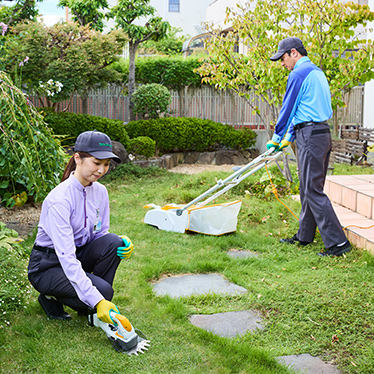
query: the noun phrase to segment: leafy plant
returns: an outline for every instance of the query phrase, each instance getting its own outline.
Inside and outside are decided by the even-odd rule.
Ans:
[[[159,118],[162,114],[166,113],[171,102],[171,95],[167,88],[159,84],[146,84],[139,87],[132,96],[132,100],[134,105],[134,113],[139,114],[144,118],[153,119]]]
[[[53,136],[43,118],[30,103],[21,90],[15,86],[6,73],[0,71],[0,190],[0,197],[7,206],[14,206],[17,200],[12,197],[25,192],[36,201],[42,201],[49,191],[59,183],[59,178],[64,162],[64,152],[59,143]]]
[[[58,108],[58,102],[70,99],[74,93],[78,93],[84,98],[88,90],[104,86],[108,83],[118,80],[118,73],[107,66],[118,59],[117,55],[121,53],[125,37],[122,32],[116,31],[106,34],[90,30],[88,26],[79,26],[75,23],[58,23],[51,27],[46,27],[41,23],[31,22],[16,25],[12,29],[12,36],[7,39],[7,54],[2,60],[6,66],[6,71],[13,77],[18,63],[28,56],[30,61],[24,67],[22,73],[22,83],[27,85],[29,93],[36,92],[43,106]],[[47,96],[43,99],[40,93],[40,82],[44,84],[51,80],[62,83],[61,91],[53,96]],[[84,106],[85,111],[87,101]]]
[[[167,34],[161,39],[157,41],[150,40],[143,43],[139,49],[139,53],[150,55],[158,54],[161,55],[169,55],[167,56],[176,55],[182,55],[182,50],[183,42],[190,37],[181,35],[177,36],[177,34],[183,31],[182,28],[171,27]]]
[[[1,264],[0,271],[0,329],[9,323],[10,314],[15,311],[25,306],[26,300],[31,291],[29,283],[26,276],[26,255],[23,251],[22,247],[19,243],[18,234],[16,231],[8,229],[3,222],[0,221],[0,260]]]
[[[147,158],[151,157],[155,155],[155,148],[156,142],[150,138],[145,136],[141,136],[130,140],[130,145],[128,151],[128,152],[133,153],[136,155],[142,155],[146,157]]]
[[[105,118],[96,116],[66,112],[57,113],[51,110],[44,108],[39,110],[44,117],[45,122],[46,122],[56,135],[63,135],[67,138],[62,140],[62,144],[67,145],[73,144],[80,133],[86,131],[95,130],[100,131],[105,133],[113,140],[121,142],[123,146],[127,149],[129,142],[129,138],[126,132],[122,121]]]
[[[187,118],[179,117],[177,118],[169,117],[150,120],[133,121],[124,126],[131,139],[140,136],[147,136],[156,141],[157,150],[163,153],[182,151],[209,151],[220,148],[224,146],[234,149],[245,149],[253,146],[257,135],[254,131],[246,128],[237,130],[231,126],[209,120],[205,120],[197,118]]]
[[[135,179],[144,177],[149,176],[164,176],[168,174],[167,170],[157,167],[153,166],[144,168],[138,165],[130,163],[123,163],[118,166],[112,171],[101,179],[104,182],[106,182],[126,179],[130,178],[131,179]]]
[[[374,62],[374,44],[362,38],[363,31],[374,18],[374,14],[368,5],[362,5],[352,2],[345,2],[334,0],[310,0],[285,2],[266,0],[253,0],[245,4],[227,9],[224,25],[230,24],[231,31],[222,35],[223,30],[212,25],[206,25],[211,36],[207,41],[207,55],[199,71],[203,77],[203,82],[224,90],[230,89],[245,98],[253,113],[258,115],[263,122],[270,136],[270,124],[274,124],[279,114],[280,106],[286,87],[286,80],[289,72],[278,63],[270,61],[270,56],[276,51],[279,41],[288,36],[299,37],[303,42],[312,61],[325,72],[330,85],[333,109],[344,106],[342,95],[353,87],[372,79]],[[270,109],[261,114],[255,101],[251,100],[249,90],[256,92]],[[234,52],[239,40],[246,54]],[[334,129],[337,135],[338,124],[335,119]]]

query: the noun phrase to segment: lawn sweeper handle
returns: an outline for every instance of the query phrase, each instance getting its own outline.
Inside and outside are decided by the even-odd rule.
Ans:
[[[249,176],[262,168],[266,165],[276,160],[282,153],[282,152],[274,150],[276,148],[271,148],[262,154],[246,165],[242,167],[227,178],[223,180],[218,180],[216,185],[212,187],[204,193],[202,194],[180,209],[176,209],[176,215],[181,216],[185,210],[192,206],[197,204],[200,208],[204,206],[232,188],[237,185],[243,180]],[[198,204],[197,203],[204,198],[208,196],[219,189],[219,191],[205,201]]]

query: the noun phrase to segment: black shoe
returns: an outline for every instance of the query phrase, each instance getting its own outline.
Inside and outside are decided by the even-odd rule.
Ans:
[[[88,309],[81,309],[77,311],[78,316],[83,317],[87,317],[88,315]]]
[[[60,302],[53,298],[48,298],[44,295],[40,294],[38,298],[38,300],[43,309],[47,315],[47,317],[51,319],[62,320],[70,320],[71,316],[67,313],[64,311],[63,306]]]
[[[302,246],[305,246],[311,243],[309,242],[300,241],[299,238],[298,240],[296,233],[292,238],[284,239],[280,239],[280,243],[294,244],[298,244]]]
[[[335,245],[331,247],[325,252],[321,252],[316,255],[323,257],[324,256],[340,256],[350,251],[351,249],[351,245],[349,241],[347,241],[342,245],[341,246]]]

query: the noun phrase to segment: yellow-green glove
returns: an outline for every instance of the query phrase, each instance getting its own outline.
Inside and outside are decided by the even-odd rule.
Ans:
[[[112,319],[110,316],[110,312],[113,311],[116,313],[120,313],[116,305],[111,302],[107,300],[103,299],[96,306],[97,313],[97,317],[103,322],[117,325],[116,324]]]
[[[291,143],[290,141],[283,139],[280,144],[279,149],[280,150],[281,150],[289,146]]]
[[[122,235],[121,237],[123,241],[124,245],[125,246],[118,247],[117,250],[117,254],[122,260],[124,259],[128,259],[131,255],[133,251],[134,247],[132,242],[131,241],[126,235]]]
[[[275,150],[278,150],[279,148],[279,143],[277,143],[272,140],[270,140],[270,141],[266,143],[267,149],[270,150],[271,148],[275,148]]]

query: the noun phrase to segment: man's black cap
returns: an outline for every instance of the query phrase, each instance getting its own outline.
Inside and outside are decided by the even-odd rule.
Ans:
[[[121,159],[112,152],[112,143],[109,137],[105,134],[101,132],[95,130],[93,131],[87,131],[80,134],[77,139],[74,148],[74,152],[86,152],[100,160],[105,159],[113,159],[120,164]]]
[[[302,42],[299,38],[293,37],[288,37],[279,42],[278,49],[277,53],[274,54],[270,59],[270,60],[275,61],[279,60],[284,54],[294,48],[296,49],[304,47]]]

